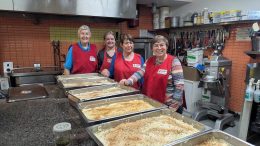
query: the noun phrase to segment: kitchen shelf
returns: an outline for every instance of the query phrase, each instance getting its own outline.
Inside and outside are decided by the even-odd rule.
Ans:
[[[260,20],[241,20],[239,21],[224,22],[218,23],[205,24],[197,25],[188,26],[178,27],[172,27],[168,28],[158,29],[148,30],[151,32],[162,31],[166,31],[178,29],[184,29],[199,28],[207,27],[222,26],[228,26],[236,24],[239,24],[252,23],[260,21]]]
[[[245,53],[249,56],[255,59],[255,58],[260,56],[260,52],[258,51],[246,51]]]
[[[146,5],[150,7],[154,6],[153,5],[153,4],[157,7],[168,6],[172,7],[174,9],[178,8],[184,5],[188,4],[192,2],[192,0],[137,0],[137,4],[141,4]]]

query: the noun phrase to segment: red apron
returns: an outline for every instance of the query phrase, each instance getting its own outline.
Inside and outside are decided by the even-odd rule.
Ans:
[[[100,69],[100,71],[105,70],[103,69],[108,69],[109,70],[112,59],[113,55],[112,57],[108,57],[105,49],[104,52],[104,56],[102,65]],[[115,55],[117,52],[117,47],[115,50]]]
[[[96,46],[91,44],[90,45],[90,49],[91,50],[87,51],[82,50],[78,44],[74,44],[73,47],[72,57],[73,65],[71,73],[74,74],[86,73],[90,73],[97,72],[97,59]]]
[[[140,55],[135,53],[132,61],[125,61],[123,58],[123,57],[122,53],[117,53],[115,61],[114,70],[114,79],[118,82],[123,79],[127,79],[131,76],[137,71],[141,68],[141,57]],[[134,88],[138,89],[140,88],[140,84],[138,82],[133,85]]]
[[[166,97],[166,93],[168,77],[170,75],[172,66],[172,62],[174,58],[174,57],[168,54],[166,59],[163,63],[159,65],[155,65],[156,59],[156,57],[154,56],[148,59],[146,65],[144,77],[143,94],[144,94],[162,103],[165,103]]]

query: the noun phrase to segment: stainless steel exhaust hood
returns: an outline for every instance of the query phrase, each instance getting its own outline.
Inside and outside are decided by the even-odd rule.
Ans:
[[[89,16],[102,17],[121,18],[132,19],[136,17],[136,0],[12,0],[13,4],[13,11],[17,11],[28,12],[55,14],[64,15],[70,15]],[[2,8],[0,7],[1,10],[6,10],[9,8]]]

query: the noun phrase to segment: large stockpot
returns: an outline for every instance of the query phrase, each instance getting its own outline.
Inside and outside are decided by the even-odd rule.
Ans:
[[[171,27],[179,27],[180,17],[178,16],[174,16],[173,18],[172,16],[171,23]]]

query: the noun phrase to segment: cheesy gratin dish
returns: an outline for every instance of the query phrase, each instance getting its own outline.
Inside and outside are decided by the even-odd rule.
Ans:
[[[198,144],[194,146],[234,146],[230,144],[229,143],[222,139],[218,139],[213,137],[199,144]]]
[[[101,106],[99,107],[82,109],[82,111],[87,118],[91,120],[98,120],[106,118],[111,117],[128,114],[128,113],[132,113],[146,110],[154,108],[153,107],[153,106],[146,102],[142,100],[133,100],[129,101],[113,103],[108,105]]]
[[[70,82],[62,84],[65,85],[63,86],[68,88],[69,87],[86,86],[96,85],[105,84],[111,84],[111,82],[107,80],[102,80],[98,81],[84,81]]]
[[[115,127],[110,129],[102,130],[96,133],[95,134],[100,141],[106,146],[159,146],[164,145],[173,141],[193,134],[199,132],[199,130],[188,124],[182,121],[166,115],[161,115],[161,116],[142,119],[134,122],[123,123],[118,125]]]
[[[112,95],[116,94],[125,93],[128,91],[118,87],[112,87],[110,88],[100,90],[96,90],[88,92],[87,92],[76,94],[74,96],[80,99],[92,99],[96,97],[99,97]]]

